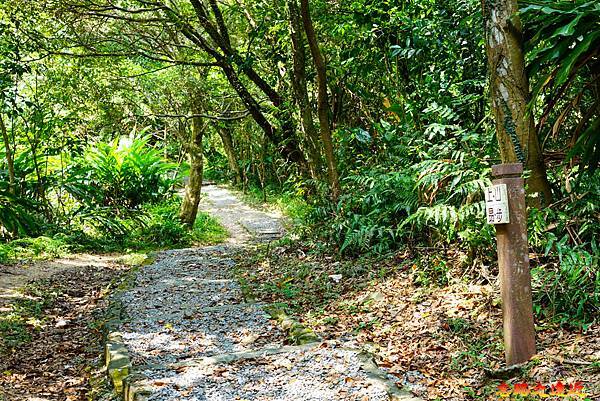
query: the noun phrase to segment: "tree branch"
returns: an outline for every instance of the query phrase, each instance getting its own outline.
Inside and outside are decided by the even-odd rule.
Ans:
[[[240,115],[233,116],[229,115],[217,116],[205,114],[158,114],[140,115],[135,116],[137,117],[148,117],[171,118],[185,118],[186,120],[194,118],[204,118],[213,120],[224,121],[231,121],[240,120],[245,118],[250,115],[249,111],[240,111],[231,113],[240,113]]]

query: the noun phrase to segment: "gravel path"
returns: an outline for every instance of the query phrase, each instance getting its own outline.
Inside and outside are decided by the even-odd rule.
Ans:
[[[228,190],[215,186],[203,187],[205,198],[200,207],[220,219],[232,236],[226,245],[169,251],[159,254],[155,262],[139,271],[133,287],[120,296],[127,317],[119,328],[132,363],[132,370],[129,381],[145,391],[127,399],[154,401],[205,401],[248,400],[264,401],[325,400],[389,400],[396,399],[415,400],[411,396],[398,393],[393,397],[389,384],[369,368],[363,355],[357,350],[335,341],[298,346],[286,346],[286,335],[265,312],[261,304],[246,303],[231,270],[234,263],[230,256],[245,245],[254,241],[267,241],[281,236],[284,232],[280,217],[255,210],[242,203]]]

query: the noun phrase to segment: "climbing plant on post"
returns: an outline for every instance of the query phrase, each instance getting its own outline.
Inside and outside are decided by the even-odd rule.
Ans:
[[[530,175],[526,182],[532,205],[540,206],[548,204],[551,199],[551,191],[547,177],[542,151],[532,116],[526,108],[530,97],[529,85],[524,66],[524,54],[522,46],[522,26],[519,18],[517,0],[482,0],[486,48],[490,81],[491,103],[496,125],[496,131],[502,163],[511,163],[520,162],[530,170]]]

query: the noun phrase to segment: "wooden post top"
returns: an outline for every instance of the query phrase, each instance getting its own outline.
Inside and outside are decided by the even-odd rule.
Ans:
[[[512,177],[518,177],[522,175],[523,171],[523,163],[508,163],[506,164],[500,164],[492,166],[492,176],[497,178]]]

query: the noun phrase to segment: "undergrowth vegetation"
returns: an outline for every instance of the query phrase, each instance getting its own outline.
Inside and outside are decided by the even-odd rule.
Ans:
[[[122,232],[94,230],[93,232],[78,231],[58,232],[52,236],[28,237],[10,241],[0,245],[0,263],[10,263],[62,257],[78,252],[133,252],[185,247],[195,245],[204,245],[220,243],[229,235],[216,219],[203,212],[199,212],[194,227],[190,229],[181,223],[178,214],[181,201],[177,198],[172,198],[156,204],[143,204],[134,218],[119,218],[116,224],[130,229]]]
[[[226,237],[226,232],[215,219],[200,211],[193,227],[189,229],[182,224],[179,218],[181,200],[175,193],[181,179],[177,174],[177,165],[165,160],[158,149],[151,146],[148,136],[135,137],[118,137],[109,142],[99,142],[81,149],[81,154],[72,156],[70,160],[60,160],[59,164],[47,171],[41,189],[27,169],[20,170],[22,177],[18,195],[10,195],[14,198],[22,197],[22,201],[8,203],[0,220],[4,242],[0,244],[0,263],[58,257],[74,252],[94,251],[101,252],[130,251],[182,247],[198,244],[218,243]],[[29,186],[41,191],[40,200],[29,200]],[[28,208],[20,206],[28,203]]]

